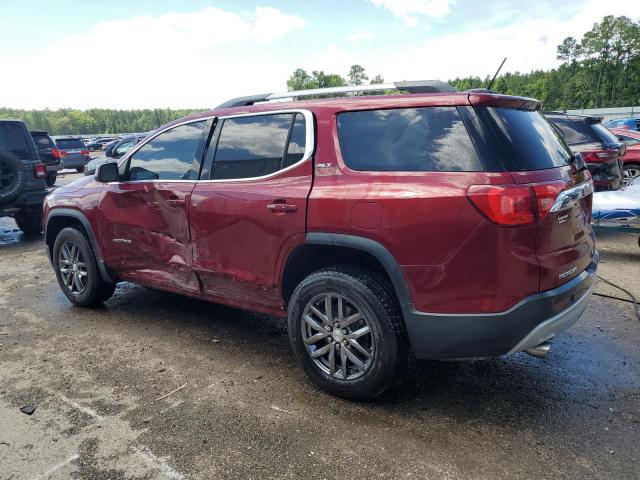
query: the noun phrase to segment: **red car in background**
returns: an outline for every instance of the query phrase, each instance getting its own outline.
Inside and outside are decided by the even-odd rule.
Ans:
[[[617,136],[619,140],[626,144],[627,150],[624,159],[624,184],[627,185],[636,180],[640,175],[640,131],[634,131],[623,129],[612,129],[611,131]]]

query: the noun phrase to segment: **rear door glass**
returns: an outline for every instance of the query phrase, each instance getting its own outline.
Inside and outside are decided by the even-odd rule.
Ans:
[[[55,148],[55,145],[48,135],[41,135],[37,134],[32,136],[35,142],[37,147],[43,149],[51,148]]]
[[[393,109],[345,112],[337,115],[337,121],[341,152],[346,165],[353,170],[362,171],[415,171],[419,172],[436,171],[485,171],[472,143],[459,113],[455,107],[425,107],[418,108]]]
[[[572,157],[572,152],[560,135],[543,116],[540,112],[508,108],[482,107],[476,109],[487,125],[494,133],[505,164],[516,171],[539,170],[569,165]]]

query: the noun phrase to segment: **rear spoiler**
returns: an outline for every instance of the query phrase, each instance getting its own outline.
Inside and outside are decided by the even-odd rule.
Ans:
[[[469,103],[474,106],[501,107],[514,108],[523,110],[536,111],[540,110],[541,106],[541,102],[533,98],[503,95],[487,91],[479,91],[469,91],[468,96]]]

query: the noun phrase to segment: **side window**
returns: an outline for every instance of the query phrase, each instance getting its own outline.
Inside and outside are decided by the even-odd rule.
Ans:
[[[353,170],[370,171],[485,171],[471,140],[460,115],[455,107],[426,107],[415,108],[344,112],[338,115],[337,119],[339,138],[342,155],[347,166]]]
[[[136,143],[134,139],[121,143],[115,150],[114,155],[119,157],[122,156],[133,147]]]
[[[197,169],[196,152],[198,148],[206,121],[200,121],[175,127],[162,133],[144,145],[131,157],[126,178],[131,181],[138,180],[182,180],[197,179],[198,173]]]
[[[304,116],[300,114],[284,113],[240,117],[224,119],[221,128],[213,163],[211,179],[238,179],[259,177],[270,174],[294,164],[302,159],[305,151],[306,129]]]

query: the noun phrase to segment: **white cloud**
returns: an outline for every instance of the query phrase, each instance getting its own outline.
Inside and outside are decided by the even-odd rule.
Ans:
[[[353,33],[347,36],[347,41],[350,43],[354,43],[371,41],[375,38],[375,34],[369,31],[360,30]]]
[[[440,18],[449,14],[451,5],[454,0],[368,0],[375,5],[384,7],[394,15],[404,20],[407,26],[414,27],[418,25],[421,17],[425,22],[431,19]]]
[[[236,94],[241,95],[271,87],[280,91],[283,85],[282,72],[294,69],[279,59],[277,49],[270,47],[282,37],[305,28],[305,19],[268,7],[258,7],[251,13],[242,15],[210,7],[197,12],[173,13],[97,23],[88,32],[66,35],[50,46],[35,54],[0,58],[0,65],[9,65],[8,71],[21,73],[3,78],[3,92],[13,92],[10,98],[0,98],[0,105],[28,108],[92,107],[137,108],[170,106],[175,107],[208,107]]]

